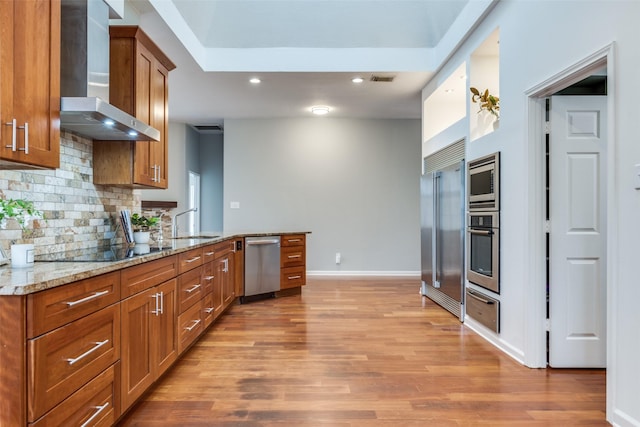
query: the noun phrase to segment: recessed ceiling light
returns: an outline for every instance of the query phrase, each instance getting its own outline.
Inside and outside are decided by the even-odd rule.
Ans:
[[[316,115],[325,115],[329,113],[330,111],[330,107],[326,106],[314,106],[312,107],[311,108],[311,112]]]
[[[261,80],[259,78],[255,77],[248,80],[253,84],[257,84],[261,83]]]
[[[352,82],[356,84],[362,83],[365,80],[361,77],[354,77],[353,79],[352,77]]]

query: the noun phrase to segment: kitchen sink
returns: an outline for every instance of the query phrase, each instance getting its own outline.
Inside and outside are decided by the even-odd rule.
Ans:
[[[209,239],[216,238],[220,237],[220,235],[206,234],[199,234],[195,235],[187,235],[175,237],[172,238],[174,239]]]

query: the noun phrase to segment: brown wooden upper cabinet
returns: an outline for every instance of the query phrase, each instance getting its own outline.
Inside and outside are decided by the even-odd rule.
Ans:
[[[94,183],[146,188],[167,188],[168,170],[168,73],[176,67],[169,59],[138,26],[110,26],[110,103],[160,131],[160,141],[102,141],[94,143],[93,151],[94,169]]]
[[[1,24],[0,37],[0,168],[5,169],[43,168],[58,168],[60,159],[60,134],[59,130],[60,102],[60,0],[31,0],[29,1],[0,1],[0,20]]]

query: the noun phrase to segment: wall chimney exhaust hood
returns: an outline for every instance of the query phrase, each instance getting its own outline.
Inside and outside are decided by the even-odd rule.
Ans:
[[[109,6],[102,0],[62,0],[61,21],[61,97],[60,113],[61,128],[95,140],[121,140],[125,141],[160,140],[160,131],[142,122],[131,115],[109,104]]]

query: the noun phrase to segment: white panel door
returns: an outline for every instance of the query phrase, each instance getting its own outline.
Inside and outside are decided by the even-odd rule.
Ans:
[[[606,96],[555,96],[551,98],[550,129],[550,268],[549,299],[550,309],[549,364],[553,367],[606,367],[606,361],[606,143]]]

